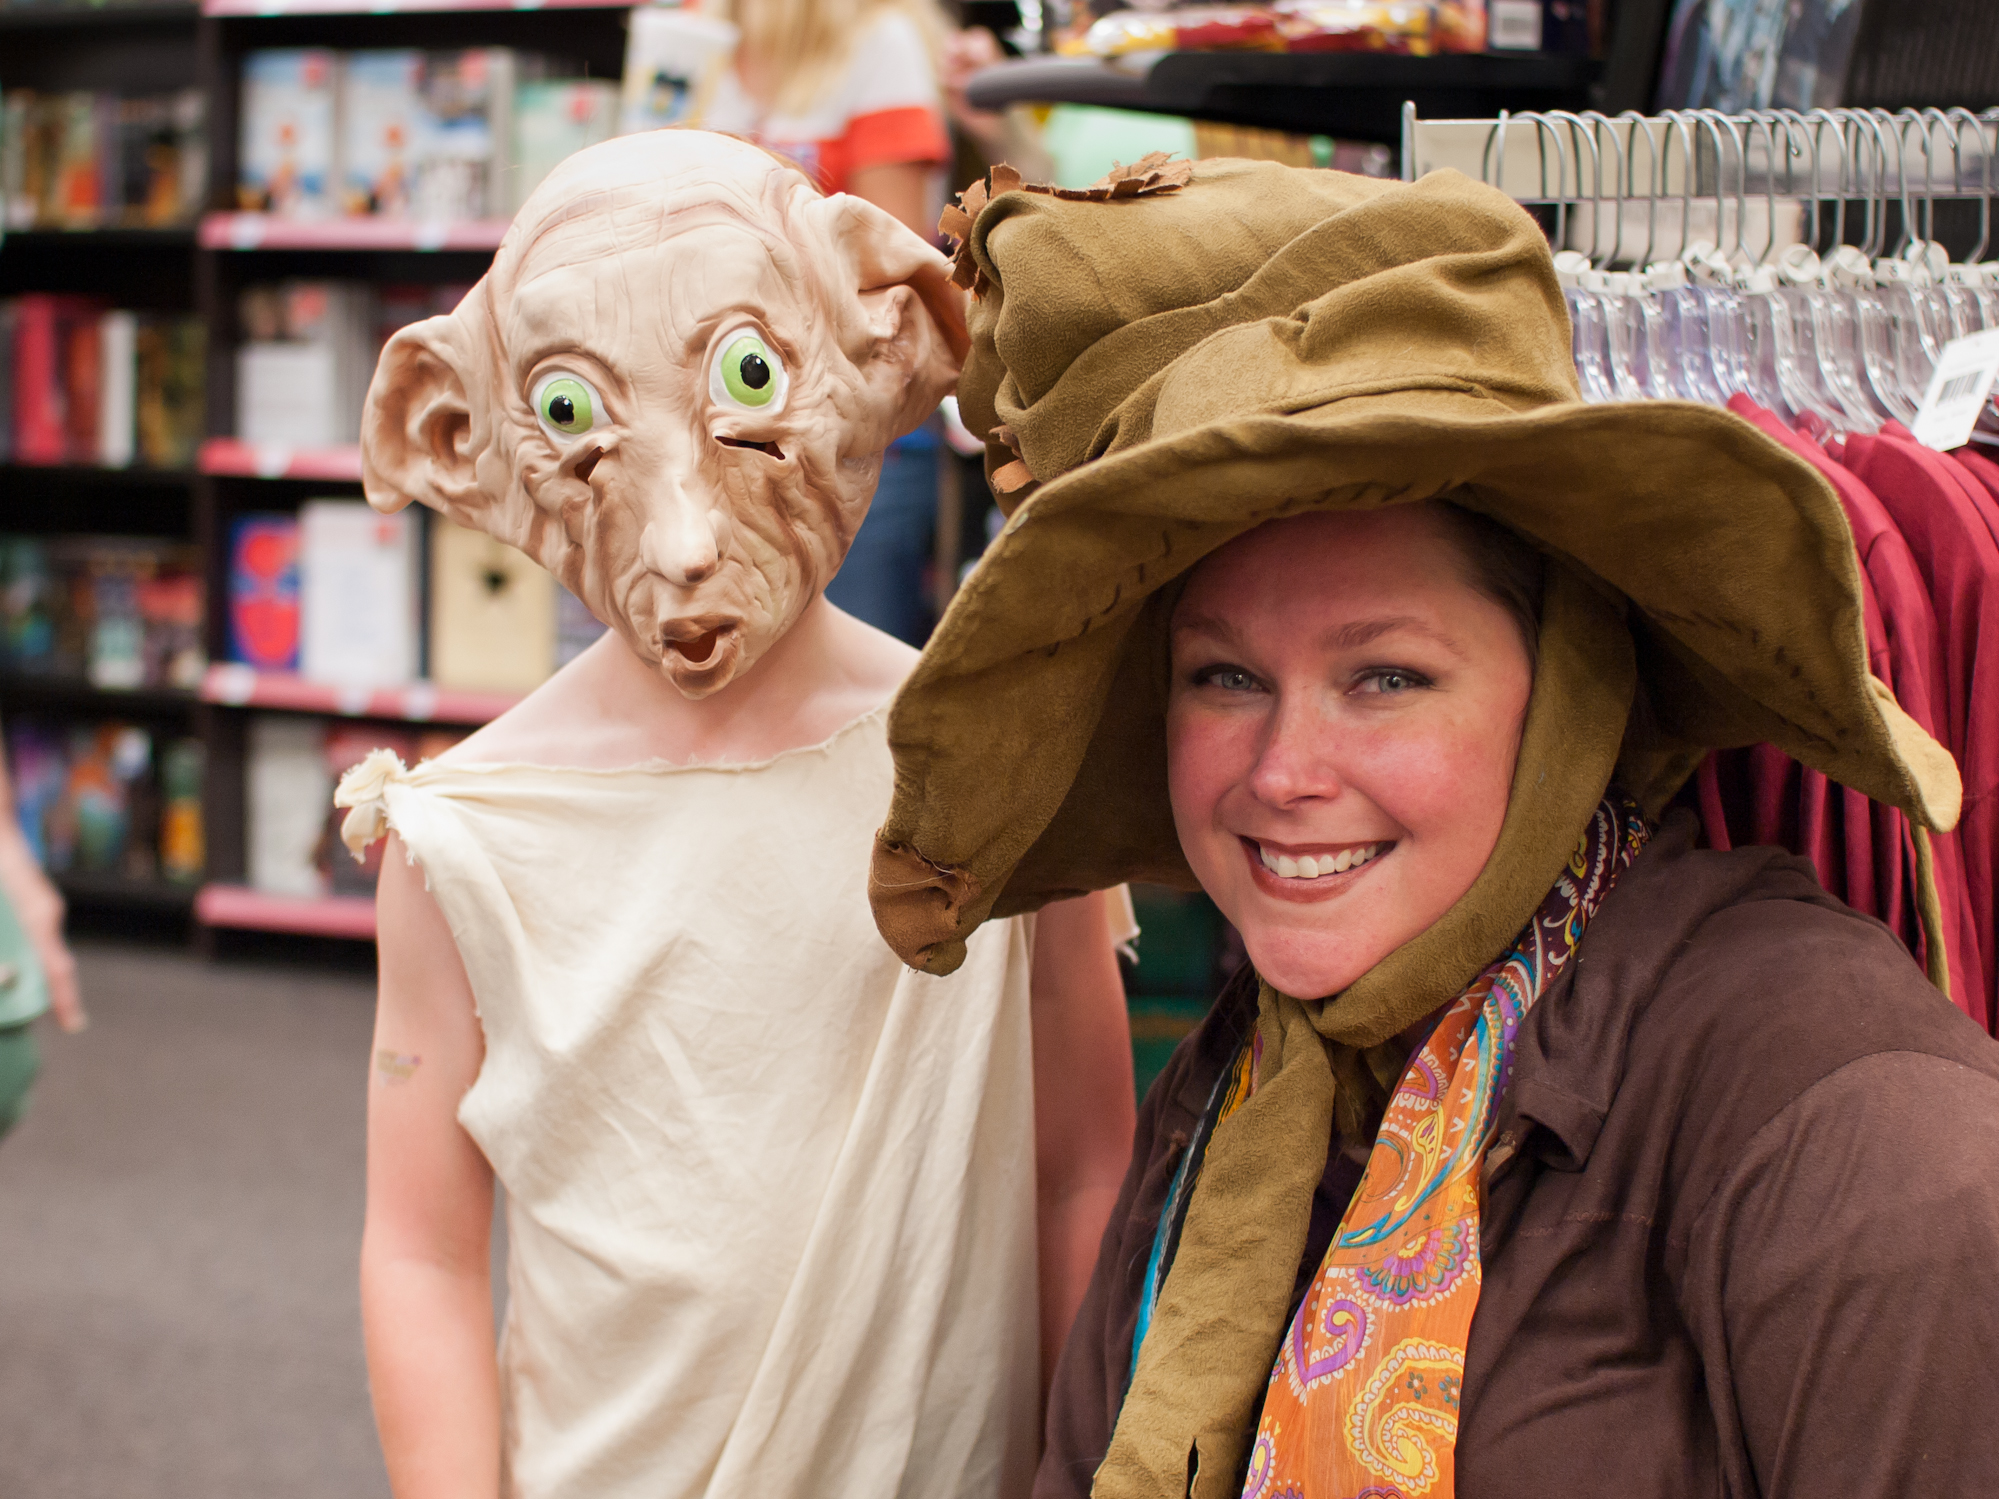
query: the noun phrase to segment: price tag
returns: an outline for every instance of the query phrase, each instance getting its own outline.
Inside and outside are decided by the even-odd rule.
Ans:
[[[1543,0],[1491,0],[1488,12],[1488,44],[1492,49],[1538,51],[1542,45],[1543,29]]]
[[[1967,443],[1999,376],[1999,329],[1987,329],[1952,340],[1944,346],[1911,429],[1918,441],[1938,451],[1948,451]]]

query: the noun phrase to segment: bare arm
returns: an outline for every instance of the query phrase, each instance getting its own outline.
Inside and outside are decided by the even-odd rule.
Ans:
[[[36,861],[18,824],[11,782],[4,759],[0,757],[0,889],[34,951],[47,983],[51,1013],[64,1031],[79,1032],[88,1024],[78,989],[74,960],[63,937],[65,901]]]
[[[849,176],[848,191],[899,219],[928,243],[935,237],[935,224],[927,222],[927,187],[930,168],[922,163],[892,163],[854,169]]]
[[[500,1412],[491,1302],[490,1243],[493,1185],[490,1166],[455,1118],[458,1102],[477,1076],[484,1052],[471,989],[448,926],[398,839],[391,835],[378,888],[379,1000],[369,1080],[367,1207],[361,1262],[362,1311],[374,1407],[392,1488],[398,1499],[495,1499],[499,1492]]]
[[[1136,1112],[1130,1037],[1122,980],[1113,948],[1105,896],[1098,894],[1047,906],[1037,916],[1031,980],[1039,1238],[1041,1350],[1044,1392],[1094,1270],[1104,1229],[1115,1204],[1131,1154]]]

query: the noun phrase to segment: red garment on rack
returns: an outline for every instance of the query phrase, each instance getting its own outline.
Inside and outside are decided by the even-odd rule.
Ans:
[[[1999,464],[1966,446],[1952,452],[1950,458],[1974,477],[1999,507]]]
[[[1820,773],[1800,767],[1769,745],[1710,757],[1697,777],[1696,796],[1709,844],[1776,843],[1812,858],[1827,891],[1885,921],[1918,955],[1924,950],[1914,896],[1914,848],[1902,813],[1842,786],[1835,795]],[[1895,693],[1905,712],[1941,742],[1949,742],[1936,705],[1945,670],[1926,580],[1880,500],[1822,450],[1747,397],[1739,394],[1728,403],[1731,409],[1813,464],[1831,483],[1849,520],[1860,561],[1870,670]],[[1960,850],[1954,835],[1935,838],[1935,876],[1946,923],[1946,943],[1953,994],[1972,995],[1981,978]]]
[[[1999,545],[1987,516],[1991,496],[1970,494],[1967,471],[1914,441],[1900,425],[1890,422],[1879,435],[1848,437],[1838,459],[1877,495],[1907,542],[1927,581],[1945,658],[1945,717],[1952,734],[1944,740],[1957,759],[1964,785],[1964,808],[1958,831],[1980,971],[1977,993],[1952,996],[1975,1019],[1994,1031],[1995,1011],[1995,861],[1999,855],[1999,673]]]

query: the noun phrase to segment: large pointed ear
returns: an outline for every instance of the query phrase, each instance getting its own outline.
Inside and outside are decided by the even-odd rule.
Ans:
[[[474,326],[485,303],[477,288],[456,311],[403,327],[386,344],[367,394],[361,423],[363,486],[368,503],[381,512],[395,512],[414,499],[473,529],[485,529],[484,515],[500,498],[482,492],[476,474],[478,459],[492,432],[496,352]]]
[[[858,295],[871,343],[868,358],[886,375],[903,380],[897,434],[911,430],[930,415],[940,400],[952,391],[969,348],[962,293],[950,281],[950,265],[943,255],[891,215],[860,198],[839,194],[813,203]]]

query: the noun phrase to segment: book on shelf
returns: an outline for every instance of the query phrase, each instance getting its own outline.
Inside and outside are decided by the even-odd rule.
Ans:
[[[0,95],[0,212],[8,229],[162,228],[189,223],[201,210],[207,193],[206,96],[198,88],[130,96],[78,90],[54,92],[17,88]]]
[[[468,287],[381,285],[356,281],[294,280],[248,286],[238,297],[238,322],[244,338],[236,350],[237,394],[235,433],[242,441],[312,449],[358,443],[362,407],[384,343],[400,326],[454,308]]]
[[[248,723],[245,774],[245,837],[248,882],[255,888],[273,894],[307,897],[324,895],[326,883],[320,860],[333,786],[324,751],[324,724],[317,718],[279,714],[255,714]]]
[[[145,538],[0,536],[0,663],[11,674],[85,682],[105,690],[194,689],[207,665],[202,646],[203,591],[196,550],[189,545]]]
[[[240,113],[238,204],[243,209],[306,219],[330,217],[335,208],[338,139],[337,110],[338,55],[327,48],[264,49],[248,53],[243,62]]]
[[[313,680],[357,688],[398,687],[419,677],[419,523],[409,510],[386,516],[353,499],[308,500],[301,508],[299,522],[300,672]]]
[[[484,534],[440,520],[431,525],[429,666],[431,679],[441,687],[477,691],[526,693],[541,684],[554,671],[557,640],[556,597],[560,587],[546,571],[517,549]]]
[[[340,776],[377,748],[389,749],[408,765],[437,756],[464,737],[463,731],[424,730],[303,715],[253,714],[248,729],[246,825],[249,883],[256,889],[287,896],[372,895],[386,841],[371,844],[363,860],[356,861],[339,837],[346,812],[333,806],[331,798]]]
[[[508,217],[563,156],[617,133],[618,87],[568,75],[575,66],[539,53],[499,47],[439,50],[399,49],[273,49],[248,53],[243,62],[238,207],[301,219],[366,215],[434,223]]]
[[[186,467],[191,463],[203,423],[205,335],[195,319],[143,314],[108,307],[101,299],[34,292],[0,304],[0,389],[6,390],[0,460],[32,464],[96,464],[120,468],[138,462],[157,467]]]
[[[619,85],[598,80],[548,79],[523,81],[517,88],[514,107],[515,157],[508,214],[515,213],[553,168],[569,155],[617,135],[620,100]]]
[[[343,213],[439,221],[481,219],[496,211],[502,199],[519,55],[507,48],[470,48],[426,53],[415,49],[371,50],[344,54],[340,76],[340,163]]]
[[[230,533],[228,624],[230,660],[264,671],[293,673],[299,668],[300,606],[298,553],[299,527],[296,515],[281,513],[249,513],[233,518]]]
[[[14,774],[16,817],[36,860],[53,873],[113,874],[140,884],[162,879],[191,884],[200,880],[206,853],[200,798],[204,749],[197,739],[158,736],[149,728],[118,720],[66,723],[35,715],[9,717],[5,739]]]

